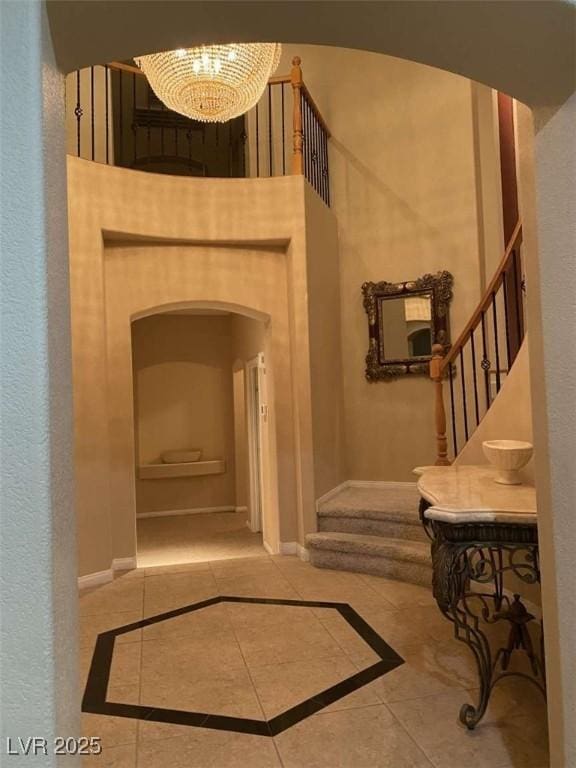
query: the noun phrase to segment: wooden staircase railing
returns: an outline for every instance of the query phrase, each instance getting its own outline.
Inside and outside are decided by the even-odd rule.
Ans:
[[[506,248],[504,256],[470,320],[456,341],[445,355],[442,345],[434,344],[430,364],[430,375],[435,391],[436,465],[445,466],[451,464],[450,453],[455,457],[488,411],[516,357],[525,333],[524,286],[520,248],[522,241],[522,226],[518,222]],[[447,418],[444,398],[444,381],[448,383],[450,407],[450,435],[447,435]]]

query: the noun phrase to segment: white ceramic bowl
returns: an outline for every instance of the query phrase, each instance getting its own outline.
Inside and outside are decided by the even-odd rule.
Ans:
[[[488,460],[498,471],[495,481],[502,484],[513,485],[521,484],[522,481],[519,472],[528,462],[532,456],[533,452],[533,445],[529,442],[510,440],[489,440],[482,443],[484,454]]]
[[[163,463],[171,464],[180,463],[186,463],[199,461],[202,453],[198,448],[193,450],[172,450],[163,452],[161,456]]]

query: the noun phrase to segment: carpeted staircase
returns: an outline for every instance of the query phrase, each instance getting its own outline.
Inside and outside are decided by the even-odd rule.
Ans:
[[[418,518],[419,495],[415,486],[376,487],[347,487],[325,502],[321,503],[318,510],[318,533],[307,535],[306,540],[311,562],[314,566],[376,574],[430,587],[432,574],[430,551],[430,544]]]

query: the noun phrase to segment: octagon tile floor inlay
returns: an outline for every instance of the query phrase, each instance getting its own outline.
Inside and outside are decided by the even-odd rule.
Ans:
[[[274,736],[358,690],[402,664],[403,660],[348,603],[233,596],[217,596],[99,633],[97,637],[83,700],[83,711],[89,713],[269,736]],[[295,664],[325,658],[333,661],[315,681],[314,676],[293,674],[294,668],[288,670],[290,686],[284,697],[293,705],[267,719],[273,705],[261,706],[257,693],[258,684],[252,682],[251,670],[273,665],[272,671],[256,677],[263,692],[278,671],[276,665]],[[352,629],[375,656],[374,662],[359,669],[343,655],[334,639],[311,608],[326,614],[334,613]],[[181,620],[187,615],[190,634],[169,639],[149,640],[141,644],[115,644],[118,638],[158,624]],[[224,632],[216,631],[208,643],[195,633],[194,620],[225,604],[237,608],[228,619],[219,613]],[[108,692],[135,680],[140,677],[139,704],[120,700]],[[229,623],[233,625],[236,619],[235,638],[226,631]],[[238,607],[245,609],[239,621]]]
[[[111,583],[81,594],[81,675],[85,686],[83,734],[102,738],[102,755],[85,757],[82,765],[110,768],[378,768],[547,768],[546,711],[537,691],[521,681],[503,682],[495,693],[487,715],[476,731],[468,732],[458,725],[459,705],[478,696],[475,663],[469,651],[452,637],[450,624],[440,615],[428,589],[372,576],[316,569],[294,557],[260,557],[140,569],[120,576]]]

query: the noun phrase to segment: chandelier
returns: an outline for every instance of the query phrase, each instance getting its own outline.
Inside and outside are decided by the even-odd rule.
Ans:
[[[278,66],[282,45],[274,43],[243,43],[239,44],[213,45],[187,48],[142,56],[136,59],[136,63],[145,74],[151,87],[158,98],[170,109],[192,119],[207,122],[225,122],[246,112],[258,102],[271,75]]]

